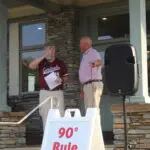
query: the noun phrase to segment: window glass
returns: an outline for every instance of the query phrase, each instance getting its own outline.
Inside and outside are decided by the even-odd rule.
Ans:
[[[40,51],[23,52],[22,53],[22,60],[21,58],[22,62],[22,92],[31,92],[38,91],[39,89],[38,78],[38,74],[37,70],[32,70],[28,68],[28,64],[35,59],[43,55],[43,50],[38,50]]]
[[[45,23],[39,23],[35,24],[23,25],[21,31],[22,29],[22,47],[26,47],[33,46],[41,45],[45,43]]]
[[[118,15],[105,17],[99,18],[98,23],[98,40],[102,40],[113,39],[118,38],[125,37],[125,38],[129,36],[129,16],[128,14],[124,14],[122,15]]]
[[[20,41],[21,43],[21,59],[20,57],[21,63],[21,84],[19,85],[22,85],[22,92],[31,92],[38,91],[39,89],[38,74],[37,70],[30,70],[28,66],[30,62],[43,55],[44,54],[43,47],[46,37],[45,31],[46,23],[36,23],[32,24],[25,24],[21,26],[21,32],[22,40]],[[38,45],[38,50],[37,48]]]

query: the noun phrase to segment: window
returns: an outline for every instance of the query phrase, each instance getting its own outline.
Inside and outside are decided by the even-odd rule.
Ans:
[[[129,14],[122,14],[124,15],[119,15],[104,17],[98,19],[98,40],[105,40],[119,38],[123,37],[125,38],[129,36]]]
[[[98,40],[107,40],[119,38],[129,38],[129,32],[130,28],[129,21],[129,14],[120,14],[118,15],[108,16],[106,17],[102,17],[98,19]],[[148,36],[150,33],[150,10],[147,10],[146,15],[147,31]]]
[[[33,46],[42,45],[45,41],[45,24],[43,23],[39,23],[37,24],[23,25],[22,28],[22,47],[26,47]]]
[[[38,91],[39,89],[38,79],[38,75],[37,70],[32,70],[28,68],[29,63],[35,59],[43,55],[44,53],[43,49],[43,45],[45,42],[46,34],[45,36],[46,24],[44,23],[36,23],[34,24],[27,24],[21,25],[20,31],[21,33],[21,44],[20,42],[21,48],[21,80],[22,92],[31,92]]]

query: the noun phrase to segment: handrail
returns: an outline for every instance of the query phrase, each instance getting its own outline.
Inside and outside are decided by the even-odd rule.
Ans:
[[[51,110],[53,106],[52,107],[53,103],[53,97],[49,97],[51,96],[48,97],[42,102],[31,111],[19,121],[17,122],[0,122],[0,125],[20,125],[22,123],[28,118],[38,109],[43,105],[49,101],[50,99],[51,103]]]

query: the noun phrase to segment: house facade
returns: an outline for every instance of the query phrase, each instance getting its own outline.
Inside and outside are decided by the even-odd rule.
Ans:
[[[57,55],[60,59],[64,60],[68,67],[69,75],[69,80],[65,87],[65,104],[66,108],[79,108],[83,111],[83,102],[79,97],[79,93],[80,85],[78,79],[78,70],[80,61],[79,38],[86,35],[93,37],[93,45],[99,52],[104,60],[104,54],[106,49],[109,45],[121,43],[132,43],[136,49],[137,55],[137,60],[139,67],[139,87],[137,93],[131,97],[131,103],[149,103],[150,101],[148,94],[148,72],[147,61],[149,58],[149,45],[150,41],[149,37],[150,31],[150,0],[104,0],[73,0],[52,0],[38,1],[16,0],[6,1],[0,0],[0,43],[1,47],[0,54],[0,70],[1,74],[0,83],[0,111],[9,111],[18,112],[23,111],[27,113],[35,107],[39,102],[38,98],[39,94],[38,76],[36,71],[33,71],[28,68],[28,63],[32,60],[42,55],[43,55],[43,44],[47,41],[54,40],[58,45]],[[110,108],[112,104],[117,104],[122,103],[121,97],[113,97],[109,96],[106,87],[104,90],[100,107],[103,133],[104,137],[107,141],[113,139],[113,117]],[[41,119],[38,112],[37,112],[26,121],[27,128],[26,134],[27,136],[27,144],[39,144],[43,135]]]

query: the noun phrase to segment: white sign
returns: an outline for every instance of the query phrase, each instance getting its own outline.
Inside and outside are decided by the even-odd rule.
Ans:
[[[49,113],[47,120],[42,146],[41,150],[104,150],[104,145],[101,130],[98,130],[94,133],[95,129],[99,129],[100,128],[95,128],[96,122],[97,111],[98,112],[96,108],[88,108],[87,112],[85,117],[81,117],[79,109],[73,110],[70,109],[66,111],[65,116],[66,117],[60,117],[59,111],[57,110],[50,110]],[[71,118],[71,113],[69,113],[73,111],[75,111],[75,116]],[[99,146],[101,145],[102,147]]]

